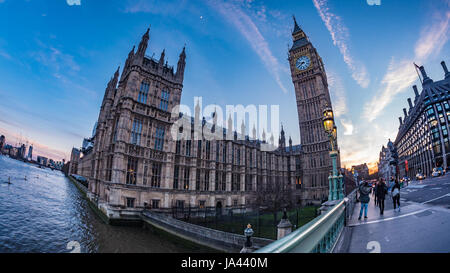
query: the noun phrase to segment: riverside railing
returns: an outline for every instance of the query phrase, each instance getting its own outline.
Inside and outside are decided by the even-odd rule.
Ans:
[[[354,205],[356,198],[356,190],[338,203],[329,210],[302,227],[291,233],[285,237],[270,244],[254,252],[257,253],[326,253],[331,252],[339,237],[346,223],[346,219],[350,217],[353,211]]]

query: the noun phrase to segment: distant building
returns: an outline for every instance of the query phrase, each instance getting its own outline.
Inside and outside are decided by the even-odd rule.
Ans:
[[[16,155],[18,159],[25,159],[26,150],[26,146],[27,145],[23,144],[18,148],[17,153],[17,155]]]
[[[442,167],[445,169],[450,166],[450,142],[449,135],[450,113],[450,74],[444,61],[441,64],[444,71],[445,79],[435,82],[429,78],[423,66],[419,68],[423,78],[422,91],[419,93],[417,86],[413,86],[415,95],[414,104],[410,98],[408,99],[409,109],[403,108],[404,117],[399,118],[400,124],[398,133],[394,144],[398,151],[399,163],[399,173],[400,177],[406,176],[413,177],[419,172],[430,176],[434,167]]]
[[[27,159],[31,161],[32,159],[32,155],[33,147],[31,144],[29,147]]]
[[[48,164],[48,158],[41,156],[37,156],[37,161],[40,165],[47,166]]]
[[[5,145],[6,139],[4,135],[1,135],[0,138],[0,154],[3,153],[3,149]]]
[[[71,156],[69,164],[69,175],[72,174],[78,174],[78,166],[80,159],[80,150],[76,148],[73,148],[71,154]]]
[[[384,178],[386,182],[387,180],[388,182],[391,177],[395,176],[395,171],[394,158],[392,157],[394,149],[394,145],[390,139],[389,141],[386,148],[383,144],[379,157],[378,168],[378,174],[380,178]]]
[[[7,144],[6,143],[3,147],[3,153],[10,156],[13,156],[14,149],[11,145]]]
[[[359,180],[360,179],[365,180],[369,178],[369,169],[366,163],[363,164],[354,166],[352,166],[352,172],[353,172],[357,171]]]

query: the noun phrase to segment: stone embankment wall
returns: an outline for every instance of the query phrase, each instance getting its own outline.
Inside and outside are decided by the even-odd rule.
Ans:
[[[148,224],[171,234],[192,242],[214,249],[225,252],[239,252],[243,247],[246,240],[245,236],[216,230],[192,224],[178,220],[164,214],[147,211],[142,212],[142,220]],[[253,237],[252,240],[255,250],[271,243],[274,240]]]

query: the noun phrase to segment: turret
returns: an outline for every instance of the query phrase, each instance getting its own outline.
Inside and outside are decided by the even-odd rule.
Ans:
[[[246,128],[245,125],[244,120],[242,120],[241,127],[241,131],[242,137],[241,135],[242,139],[245,139],[246,132]]]
[[[124,69],[123,68],[122,75],[120,81],[122,81],[125,76],[128,72],[130,68],[133,61],[135,55],[134,50],[135,50],[135,46],[133,46],[133,47],[129,53],[127,59],[126,58]]]
[[[112,83],[112,87],[115,89],[117,86],[117,84],[119,77],[120,66],[119,65],[114,75],[113,81]]]
[[[285,143],[286,145],[285,140],[285,134],[283,126],[282,126],[279,142],[279,146],[280,148],[284,148],[286,147]]]
[[[445,75],[445,79],[446,79],[450,78],[450,74],[446,65],[445,61],[442,61],[441,64],[443,68]]]
[[[161,54],[159,61],[159,65],[160,67],[164,66],[165,51],[165,49],[164,49]]]
[[[406,108],[403,108],[403,112],[405,117],[404,118],[406,121],[406,117],[409,115],[407,115],[407,111]]]
[[[195,121],[194,119],[194,124],[200,124],[200,113],[201,109],[200,108],[200,104],[198,100],[197,103],[195,107],[195,112],[194,117]]]
[[[99,116],[99,121],[101,122],[105,121],[106,117],[108,114],[114,99],[116,90],[117,84],[119,77],[120,66],[119,66],[113,76],[108,83],[106,88],[105,91]]]
[[[403,125],[402,118],[403,117],[399,117],[400,126]]]
[[[176,78],[178,78],[182,83],[184,78],[184,73],[186,61],[185,62],[186,58],[185,47],[183,47],[183,49],[179,57],[179,60],[177,65]]]
[[[146,32],[142,37],[141,41],[138,47],[138,49],[136,53],[136,60],[137,62],[142,61],[145,55],[148,44],[149,38],[149,27]]]
[[[229,117],[227,127],[228,132],[227,137],[228,140],[232,140],[233,134],[233,123],[232,118],[230,113]]]
[[[413,107],[413,106],[411,98],[409,98],[407,99],[410,109],[414,108]]]
[[[415,95],[416,98],[419,97],[419,93],[416,85],[414,85],[413,88]]]
[[[421,66],[419,69],[423,77],[423,85],[425,85],[433,82],[433,80],[427,76],[427,74],[425,70],[424,66]]]
[[[293,16],[294,24],[294,28],[292,34],[294,43],[299,40],[303,38],[306,38],[307,40],[307,37],[303,30],[301,29],[296,20],[295,16]]]

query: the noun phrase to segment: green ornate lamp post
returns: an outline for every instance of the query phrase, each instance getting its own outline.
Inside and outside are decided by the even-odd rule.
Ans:
[[[342,183],[343,177],[341,174],[338,174],[337,167],[337,159],[338,155],[337,144],[337,128],[334,121],[334,117],[333,110],[327,105],[323,112],[323,124],[325,132],[328,134],[330,141],[331,147],[330,156],[332,160],[333,169],[332,173],[329,177],[329,201],[339,200],[344,198],[343,191],[343,187]]]

